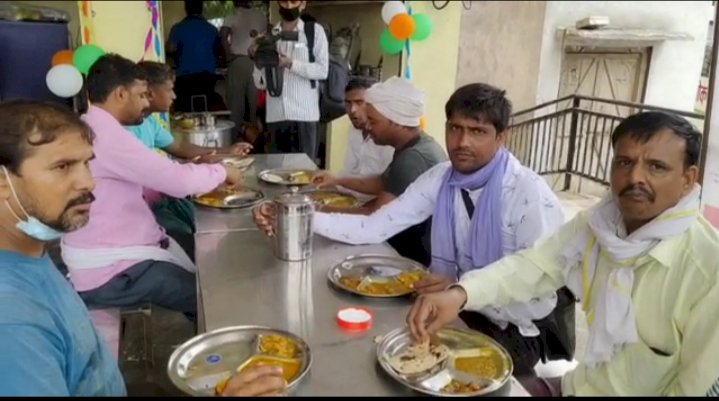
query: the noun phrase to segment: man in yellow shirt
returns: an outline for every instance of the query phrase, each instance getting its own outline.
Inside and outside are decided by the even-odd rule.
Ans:
[[[566,285],[580,300],[587,315],[589,335],[584,361],[559,380],[527,380],[527,388],[536,395],[557,395],[561,381],[561,394],[571,396],[704,396],[719,374],[716,356],[719,351],[719,322],[715,317],[719,304],[718,262],[719,235],[699,213],[698,160],[701,136],[684,118],[661,112],[646,112],[629,117],[616,128],[612,136],[614,151],[611,178],[611,194],[590,210],[580,214],[551,237],[532,248],[509,256],[482,269],[469,272],[443,292],[420,296],[406,320],[416,340],[423,341],[432,333],[455,320],[460,310],[478,310],[487,306],[523,302],[552,292]]]

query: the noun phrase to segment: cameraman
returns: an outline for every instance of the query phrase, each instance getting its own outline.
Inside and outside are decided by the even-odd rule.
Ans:
[[[303,22],[300,17],[306,6],[307,1],[278,1],[280,15],[283,21],[272,30],[281,32],[275,46],[278,54],[278,75],[282,78],[281,93],[276,97],[268,90],[266,112],[267,129],[270,134],[272,153],[295,153],[304,152],[315,162],[318,149],[318,122],[320,117],[319,102],[319,82],[327,78],[329,61],[327,37],[322,26],[315,22]],[[253,75],[257,89],[268,89],[267,68],[258,68],[256,63]],[[310,57],[307,34],[310,23],[314,25],[313,63]],[[248,54],[254,59],[258,50],[259,38],[248,50]],[[262,38],[266,44],[268,38]]]

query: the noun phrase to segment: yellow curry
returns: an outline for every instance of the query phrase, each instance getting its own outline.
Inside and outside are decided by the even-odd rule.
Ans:
[[[240,367],[236,372],[241,373],[253,367],[260,366],[272,365],[281,367],[283,371],[283,377],[287,383],[289,383],[296,378],[300,371],[301,366],[301,362],[296,359],[277,358],[269,356],[263,356],[259,355],[251,358]],[[215,387],[215,394],[219,396],[223,393],[231,377],[232,376],[228,375],[218,382]]]
[[[480,391],[482,388],[479,384],[473,383],[466,383],[452,379],[452,381],[440,390],[445,393],[452,394],[461,394],[472,393]]]
[[[345,286],[366,295],[391,295],[404,294],[412,291],[413,284],[421,280],[424,276],[423,272],[416,271],[412,272],[404,272],[386,281],[362,283],[362,279],[353,277],[344,277],[340,279],[340,283]]]
[[[291,340],[285,337],[277,335],[269,335],[265,336],[260,336],[259,349],[261,353],[272,356],[286,358],[295,358],[299,352],[297,345]]]
[[[491,356],[479,356],[475,357],[471,357],[457,358],[454,362],[454,368],[459,371],[476,376],[489,379],[495,378],[499,373],[496,364]]]
[[[309,194],[312,200],[317,204],[321,206],[326,206],[346,208],[354,207],[357,202],[355,198],[350,195],[327,191],[314,191]]]

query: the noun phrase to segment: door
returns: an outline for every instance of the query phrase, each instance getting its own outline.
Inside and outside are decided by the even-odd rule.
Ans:
[[[642,51],[612,52],[567,52],[565,55],[560,78],[559,97],[575,94],[611,100],[637,103],[641,103],[644,95],[647,60],[647,50]],[[592,111],[623,117],[627,116],[633,112],[630,108],[599,102],[591,102],[585,107]]]

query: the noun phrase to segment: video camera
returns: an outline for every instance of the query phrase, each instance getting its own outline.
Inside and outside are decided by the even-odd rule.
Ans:
[[[280,40],[295,42],[299,40],[299,35],[297,31],[282,31],[278,28],[269,30],[269,33],[258,37],[258,32],[253,30],[250,34],[251,37],[256,38],[257,47],[254,58],[254,62],[258,68],[275,67],[279,66],[279,54],[277,50],[277,42]]]
[[[265,73],[265,80],[267,92],[271,97],[278,97],[282,95],[283,81],[283,75],[279,68],[279,53],[277,49],[277,42],[280,40],[296,42],[300,39],[297,31],[281,31],[279,27],[268,29],[268,34],[258,37],[258,33],[253,30],[249,35],[256,39],[257,48],[254,57],[255,66],[260,69],[264,69]]]

